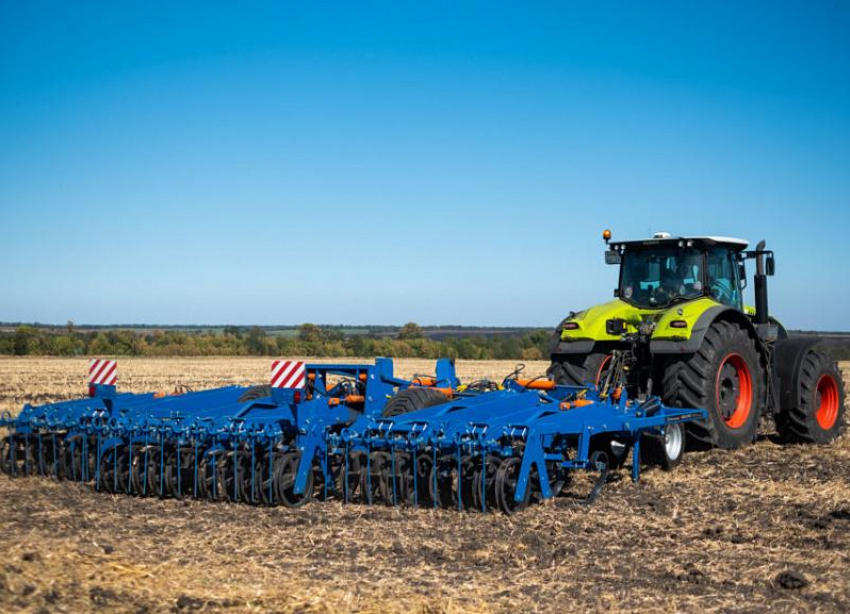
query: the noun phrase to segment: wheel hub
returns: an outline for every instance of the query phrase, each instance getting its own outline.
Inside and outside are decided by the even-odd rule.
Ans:
[[[728,428],[735,429],[741,428],[749,418],[753,403],[753,380],[748,362],[739,354],[731,353],[724,358],[720,365],[717,373],[716,388],[716,400],[717,410],[722,420]]]
[[[729,363],[725,363],[722,368],[720,374],[720,409],[724,420],[728,421],[734,413],[737,406],[740,395],[740,381],[737,369]]]

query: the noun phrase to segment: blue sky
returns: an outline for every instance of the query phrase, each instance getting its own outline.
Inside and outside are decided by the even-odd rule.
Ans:
[[[850,215],[850,7],[843,2],[757,3],[277,3],[70,3],[2,2],[0,11],[0,320],[103,323],[429,323],[552,326],[567,312],[609,298],[617,275],[603,264],[601,229],[611,227],[616,238],[636,238],[658,230],[681,234],[725,234],[766,240],[777,252],[777,275],[771,281],[773,311],[790,327],[846,330],[850,288],[845,247]]]

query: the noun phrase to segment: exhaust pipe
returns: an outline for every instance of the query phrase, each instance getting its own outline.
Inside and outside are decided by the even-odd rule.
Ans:
[[[767,243],[763,240],[756,245],[756,272],[754,278],[755,310],[756,308],[755,321],[756,324],[768,324],[769,320],[769,315],[767,285],[767,275],[765,269],[765,255],[764,250]]]

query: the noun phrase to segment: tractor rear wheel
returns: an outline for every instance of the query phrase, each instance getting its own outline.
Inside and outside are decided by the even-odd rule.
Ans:
[[[763,371],[760,357],[748,332],[731,322],[716,321],[708,328],[699,351],[684,358],[672,360],[666,367],[663,380],[663,396],[665,404],[675,407],[705,409],[709,415],[706,421],[689,423],[688,436],[699,445],[733,449],[751,443],[755,438],[763,401]]]
[[[415,386],[400,391],[388,401],[383,410],[383,417],[388,418],[396,417],[405,414],[425,408],[430,407],[444,403],[448,401],[448,397],[441,392],[431,388]]]
[[[588,384],[598,385],[604,378],[607,372],[606,366],[610,364],[611,355],[602,351],[589,354],[565,354],[553,356],[552,363],[547,371],[547,375],[559,385],[582,386]]]
[[[842,377],[833,360],[825,353],[813,350],[807,353],[802,361],[799,376],[799,396],[795,406],[780,413],[777,417],[777,428],[781,436],[788,441],[810,443],[825,443],[831,441],[837,437],[842,427],[845,411],[845,397]]]

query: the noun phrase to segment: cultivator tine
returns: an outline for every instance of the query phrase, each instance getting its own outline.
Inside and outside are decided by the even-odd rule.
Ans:
[[[486,452],[485,448],[481,445],[481,459],[482,463],[481,472],[481,505],[482,513],[486,513],[487,509],[486,504],[486,489],[487,475]]]
[[[641,450],[641,439],[639,436],[634,442],[632,449],[632,482],[638,482],[640,474]]]
[[[608,465],[607,458],[604,452],[596,451],[590,456],[590,463],[595,470],[599,471],[599,476],[595,482],[589,494],[584,501],[585,505],[590,505],[595,501],[602,490],[607,480],[608,470]]]
[[[411,452],[411,458],[410,469],[413,473],[413,509],[419,509],[419,482],[416,478],[419,471],[419,458],[416,453],[416,448],[413,448],[413,452]]]
[[[328,482],[331,478],[329,469],[328,456],[328,446],[325,446],[324,450],[323,483],[323,500],[328,500]]]
[[[43,459],[42,450],[42,439],[40,431],[37,436],[38,440],[38,445],[39,465],[38,472],[39,470],[39,475],[43,476],[45,475]]]
[[[55,430],[51,435],[52,442],[53,462],[53,468],[54,478],[58,480],[58,464],[56,436]]]
[[[251,503],[256,505],[255,485],[256,487],[256,458],[255,460],[256,448],[255,444],[252,440],[250,444],[251,454],[251,464],[250,462],[251,470]]]
[[[80,461],[80,468],[81,482],[83,483],[88,481],[88,444],[88,437],[86,433],[81,437],[82,443],[82,447]]]
[[[160,450],[159,468],[159,494],[160,498],[164,497],[164,472],[165,464],[164,453],[165,449],[164,430],[161,423],[159,427],[160,437],[160,442],[159,446]]]
[[[133,448],[134,430],[131,430],[130,435],[130,441],[128,445],[128,464],[127,481],[127,485],[126,489],[128,494],[133,494],[132,481],[132,475],[134,470],[133,459]]]
[[[101,442],[101,435],[98,430],[96,437],[96,456],[97,460],[95,468],[95,474],[94,489],[96,492],[100,490],[100,474]]]
[[[10,433],[9,437],[9,441],[11,462],[11,475],[16,478],[17,475],[17,468],[16,447],[16,443],[12,435]]]
[[[145,432],[144,445],[144,464],[143,469],[142,496],[147,496],[148,476],[148,461],[149,457],[148,438],[148,432],[146,428]]]
[[[392,495],[392,504],[394,507],[397,506],[396,474],[396,454],[395,449],[392,447],[390,448],[391,464]]]
[[[367,461],[366,476],[366,483],[367,501],[369,505],[372,505],[372,492],[371,469],[371,458],[372,456],[370,448],[367,448],[367,452],[366,457]]]
[[[232,444],[233,468],[234,475],[233,482],[233,486],[232,501],[238,501],[238,460],[237,441],[235,435]]]
[[[193,438],[194,452],[194,456],[193,460],[194,470],[193,497],[197,499],[198,497],[198,462],[199,440],[198,434],[196,433]]]
[[[181,447],[179,437],[176,446],[176,457],[175,470],[177,478],[177,497],[182,499],[182,476],[183,470],[181,458]]]
[[[349,453],[349,445],[347,441],[344,444],[344,463],[343,486],[343,504],[349,504],[349,466],[350,462]]]
[[[433,509],[437,510],[439,497],[438,494],[438,478],[437,449],[436,442],[432,447],[433,455],[432,473],[433,477]]]
[[[268,505],[272,506],[274,502],[273,492],[274,476],[274,458],[273,439],[269,437],[268,464]]]

